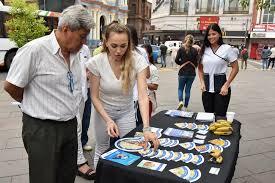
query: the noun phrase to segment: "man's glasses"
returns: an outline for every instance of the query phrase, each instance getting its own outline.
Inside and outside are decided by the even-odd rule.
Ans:
[[[71,93],[73,93],[74,87],[74,80],[73,75],[71,71],[68,71],[67,76],[67,77],[69,81],[68,88]]]

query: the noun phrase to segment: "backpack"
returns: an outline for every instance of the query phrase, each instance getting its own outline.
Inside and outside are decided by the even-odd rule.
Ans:
[[[243,58],[243,59],[247,59],[248,57],[248,52],[245,48],[244,50],[242,50],[241,54]]]

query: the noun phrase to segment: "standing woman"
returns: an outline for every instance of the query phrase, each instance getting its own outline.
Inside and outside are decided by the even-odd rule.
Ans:
[[[178,98],[179,102],[177,110],[181,110],[183,106],[186,112],[187,110],[188,104],[189,104],[191,88],[196,75],[196,71],[195,70],[198,64],[198,58],[199,58],[197,50],[193,47],[194,39],[195,38],[191,35],[187,35],[184,40],[184,44],[183,45],[178,51],[175,61],[179,66],[178,79]],[[185,100],[183,104],[183,93],[185,87]]]
[[[216,116],[226,116],[231,94],[231,90],[230,85],[233,80],[237,74],[239,70],[238,64],[237,60],[238,56],[233,50],[230,45],[224,44],[220,27],[215,23],[209,25],[206,31],[204,42],[201,52],[201,61],[198,67],[198,71],[202,93],[202,99],[205,112],[215,113]],[[232,69],[227,80],[226,75],[228,62],[231,65]]]
[[[152,48],[150,44],[145,44],[144,47],[147,52],[148,58],[150,63],[149,66],[150,72],[150,76],[147,80],[148,93],[149,99],[149,117],[151,118],[152,111],[153,113],[157,107],[157,102],[156,95],[155,91],[158,89],[159,81],[159,75],[157,67],[154,64],[153,56],[153,52]]]
[[[140,107],[141,114],[143,122],[143,133],[146,141],[152,141],[154,145],[154,148],[158,148],[159,142],[155,134],[150,131],[149,123],[147,86],[146,81],[146,77],[148,65],[143,56],[132,51],[131,46],[131,41],[129,29],[123,25],[118,23],[114,23],[108,26],[107,26],[103,43],[103,49],[101,53],[90,59],[86,65],[92,74],[89,79],[91,86],[91,94],[94,107],[92,110],[92,116],[94,123],[96,144],[95,149],[94,166],[96,167],[100,155],[109,148],[110,137],[122,137],[136,127],[133,97],[133,85],[135,80],[137,80],[138,92],[138,100]]]

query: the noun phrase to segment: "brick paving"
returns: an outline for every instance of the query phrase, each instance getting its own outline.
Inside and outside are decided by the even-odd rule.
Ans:
[[[238,75],[232,86],[232,94],[229,111],[235,111],[237,119],[242,122],[242,130],[241,128],[242,137],[240,145],[240,151],[235,173],[232,183],[269,183],[274,182],[275,176],[275,99],[274,95],[275,87],[274,82],[275,74],[275,70],[267,71],[261,71],[261,67],[257,61],[249,61],[247,70],[240,70]],[[18,107],[11,105],[12,100],[7,93],[3,91],[3,82],[6,76],[6,72],[1,72],[0,75],[0,183],[28,183],[28,168],[27,155],[23,147],[21,136],[21,113]],[[175,108],[177,105],[177,70],[170,68],[160,69],[160,85],[157,93],[158,105],[158,111]],[[198,82],[198,78],[196,77],[191,93],[190,110],[198,112],[203,110]],[[85,183],[93,181],[87,181],[77,176],[76,183]],[[92,152],[85,154],[91,163]],[[95,144],[92,140],[90,143]]]

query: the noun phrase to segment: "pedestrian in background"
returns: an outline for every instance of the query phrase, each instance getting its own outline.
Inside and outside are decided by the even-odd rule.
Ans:
[[[174,67],[174,63],[177,55],[177,53],[179,49],[179,46],[178,48],[175,42],[173,48],[172,46],[171,60],[171,67],[173,68]]]
[[[133,51],[137,53],[138,54],[142,55],[146,61],[148,65],[150,64],[149,62],[148,55],[146,51],[143,47],[139,47],[138,44],[138,35],[135,27],[133,26],[127,25],[128,28],[130,32],[131,38],[132,47]],[[137,81],[134,82],[133,94],[133,98],[135,113],[136,122],[136,126],[141,125],[143,124],[142,117],[141,115],[140,108],[138,100],[138,94]],[[148,79],[150,76],[150,71],[148,66],[147,71],[146,78]]]
[[[246,47],[243,46],[242,50],[241,51],[241,69],[243,69],[243,65],[245,65],[244,69],[246,70],[247,68],[247,62],[248,56],[248,52],[246,48]]]
[[[150,69],[150,78],[148,79],[147,80],[148,93],[149,101],[149,115],[150,119],[153,111],[154,113],[157,107],[156,90],[158,89],[159,81],[159,75],[157,67],[154,64],[153,56],[153,52],[152,48],[150,44],[145,44],[144,47],[147,52],[148,58],[150,63],[149,67]]]
[[[218,24],[214,23],[209,25],[207,29],[205,34],[203,46],[201,52],[201,60],[198,66],[198,71],[202,93],[202,100],[205,112],[215,113],[216,116],[226,116],[231,94],[231,90],[230,85],[239,71],[238,64],[237,60],[238,56],[233,50],[231,46],[223,42],[221,29]],[[230,64],[232,69],[227,80],[226,74],[228,66],[228,62]]]
[[[269,69],[270,63],[272,63],[272,65],[270,69],[271,71],[273,69],[275,60],[275,45],[271,48],[270,52],[271,50],[271,53],[268,64],[267,68]]]
[[[269,46],[264,46],[264,47],[261,53],[262,65],[262,69],[263,71],[268,69],[268,67],[267,66],[269,57],[272,53],[268,47]]]
[[[78,127],[77,125],[78,142],[78,146],[77,167],[78,165],[77,175],[82,177],[88,180],[93,180],[95,177],[95,172],[89,165],[87,160],[84,155],[83,150],[89,151],[92,150],[92,146],[87,145],[88,139],[88,133],[87,133],[90,125],[91,107],[91,101],[89,83],[87,83],[88,76],[88,72],[86,68],[85,64],[91,56],[90,54],[90,50],[87,45],[84,44],[81,50],[80,51],[80,61],[82,68],[82,95],[83,97],[80,103],[79,109],[79,113],[77,115]]]
[[[96,167],[101,154],[109,148],[110,137],[122,137],[135,128],[136,124],[133,100],[133,89],[134,81],[137,80],[138,90],[138,98],[143,124],[143,132],[145,141],[152,141],[154,145],[154,148],[158,148],[159,142],[155,134],[150,131],[149,123],[148,100],[146,78],[148,65],[143,56],[132,51],[130,32],[126,26],[118,23],[115,23],[107,26],[103,43],[103,49],[101,53],[90,59],[86,66],[91,71],[91,76],[89,79],[92,90],[92,99],[94,107],[92,110],[92,121],[94,121],[96,148],[95,146],[94,166]]]
[[[166,63],[167,49],[168,49],[167,46],[165,46],[162,42],[160,46],[161,54],[160,56],[161,60],[161,66],[162,64],[161,68],[164,67],[166,67]]]
[[[25,149],[28,155],[29,169],[29,181],[32,183],[74,183],[77,170],[77,122],[76,117],[82,97],[82,83],[81,76],[82,72],[79,58],[79,51],[85,42],[90,30],[94,25],[91,15],[85,8],[80,5],[75,5],[69,7],[64,10],[59,18],[58,27],[49,35],[34,40],[28,43],[18,50],[7,76],[4,86],[4,89],[10,94],[13,99],[22,103],[23,118],[22,135]]]
[[[177,110],[181,110],[184,106],[184,111],[188,111],[188,107],[192,85],[196,75],[196,68],[198,64],[198,62],[199,56],[197,51],[193,46],[194,41],[194,37],[190,34],[185,37],[183,46],[179,49],[176,57],[175,61],[180,67],[179,66],[178,79],[178,97],[179,103],[177,109]],[[183,104],[183,92],[185,88],[185,99]]]

